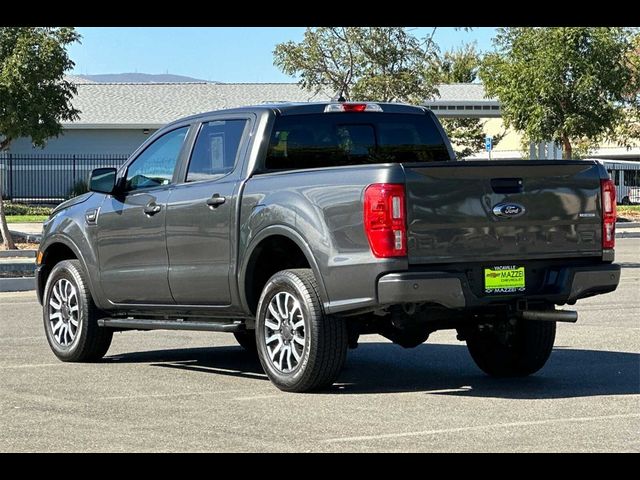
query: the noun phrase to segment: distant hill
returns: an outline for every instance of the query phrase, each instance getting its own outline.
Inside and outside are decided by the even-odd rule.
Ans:
[[[203,80],[181,75],[167,74],[126,73],[118,73],[116,74],[76,75],[79,77],[91,82],[104,83],[175,83],[196,82],[219,83],[219,82]]]

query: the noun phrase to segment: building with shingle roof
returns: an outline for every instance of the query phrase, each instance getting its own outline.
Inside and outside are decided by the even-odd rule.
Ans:
[[[286,83],[266,83],[254,84],[250,83],[220,84],[204,83],[90,83],[77,85],[78,93],[72,104],[81,111],[79,120],[71,123],[64,124],[65,128],[143,128],[156,129],[183,116],[211,111],[269,102],[307,102],[329,100],[329,96],[306,91],[296,84]]]
[[[12,143],[10,152],[21,154],[130,154],[154,131],[170,122],[185,116],[215,110],[267,103],[327,101],[331,98],[327,92],[316,93],[305,90],[293,83],[229,83],[225,84],[204,82],[184,83],[97,83],[78,77],[68,77],[77,86],[77,92],[72,101],[73,106],[81,111],[79,119],[72,122],[63,122],[64,133],[60,137],[50,139],[44,149],[33,148],[28,138],[17,139]]]
[[[332,92],[315,93],[304,89],[294,83],[215,83],[211,82],[171,83],[100,83],[76,76],[66,77],[77,85],[77,93],[71,103],[81,111],[79,120],[63,123],[64,134],[49,141],[44,149],[33,148],[29,139],[18,139],[12,143],[10,152],[21,154],[61,154],[70,155],[103,154],[126,155],[134,151],[151,133],[165,124],[188,115],[214,110],[269,103],[328,101],[333,96]],[[520,158],[529,154],[522,149],[520,135],[514,131],[505,129],[501,118],[500,101],[486,95],[483,85],[478,83],[439,84],[439,95],[422,103],[440,118],[482,118],[486,132],[491,136],[507,131],[505,136],[494,150],[494,158]],[[609,158],[640,159],[640,149],[627,149],[614,145],[604,145],[594,155]],[[487,158],[487,152],[478,152],[473,158]]]

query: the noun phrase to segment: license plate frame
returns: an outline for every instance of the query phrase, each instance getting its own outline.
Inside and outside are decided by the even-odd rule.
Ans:
[[[484,288],[485,294],[495,295],[514,294],[526,292],[526,270],[524,265],[513,265],[494,265],[483,268]]]

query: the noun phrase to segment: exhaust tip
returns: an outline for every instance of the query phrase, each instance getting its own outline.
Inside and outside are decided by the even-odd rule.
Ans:
[[[521,311],[521,318],[525,320],[544,321],[552,321],[559,322],[576,323],[578,319],[578,312],[571,310],[536,311],[529,310]]]

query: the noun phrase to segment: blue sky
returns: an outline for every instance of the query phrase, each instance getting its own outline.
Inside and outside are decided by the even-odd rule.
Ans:
[[[284,82],[293,80],[282,73],[272,64],[272,54],[275,44],[289,40],[300,41],[304,35],[305,27],[213,27],[209,28],[191,27],[82,27],[77,29],[82,36],[82,43],[70,46],[70,54],[76,65],[73,74],[121,73],[126,72],[153,73],[168,73],[224,82]],[[440,27],[436,30],[435,39],[443,50],[457,47],[467,42],[476,41],[479,49],[483,51],[491,49],[491,39],[495,32],[495,28],[476,28],[468,32],[448,27]],[[433,27],[414,28],[414,34],[424,36],[430,33]]]

